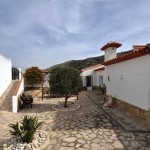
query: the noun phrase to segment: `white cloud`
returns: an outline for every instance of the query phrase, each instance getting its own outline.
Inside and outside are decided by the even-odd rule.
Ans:
[[[150,20],[150,13],[149,9],[150,3],[148,0],[143,1],[137,0],[136,2],[128,0],[127,1],[117,0],[71,0],[70,1],[66,0],[21,0],[23,1],[15,0],[0,1],[0,51],[7,56],[12,57],[15,66],[26,68],[32,65],[36,65],[40,67],[45,68],[58,63],[61,62],[74,59],[79,59],[102,54],[98,49],[109,41],[116,40],[123,44],[121,50],[127,50],[132,47],[133,44],[145,44],[149,42],[150,30],[149,32]]]

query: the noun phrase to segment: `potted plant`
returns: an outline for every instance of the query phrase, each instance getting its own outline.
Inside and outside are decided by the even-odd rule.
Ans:
[[[107,94],[106,93],[106,85],[104,84],[100,85],[99,84],[99,88],[103,95]]]
[[[19,123],[18,121],[16,124],[12,124],[8,125],[14,130],[10,130],[11,135],[12,135],[19,138],[22,142],[26,142],[28,143],[32,142],[32,141],[34,137],[34,135],[38,128],[41,126],[42,122],[38,122],[38,118],[36,117],[32,117],[26,116],[22,119],[24,120]]]
[[[9,127],[11,128],[10,133],[12,135],[13,135],[9,141],[8,140],[8,144],[4,144],[3,146],[3,150],[7,150],[11,148],[12,149],[32,149],[43,150],[47,148],[49,144],[49,133],[47,132],[38,130],[39,128],[42,124],[42,122],[39,122],[37,117],[25,116],[24,116],[23,120],[18,122],[14,124],[10,124]]]

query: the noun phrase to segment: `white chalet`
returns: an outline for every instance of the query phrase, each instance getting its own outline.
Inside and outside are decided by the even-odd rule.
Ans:
[[[118,107],[125,111],[128,115],[135,118],[141,122],[144,125],[150,128],[150,44],[144,45],[135,45],[133,46],[133,50],[128,53],[118,57],[117,56],[116,50],[121,46],[121,44],[117,42],[109,42],[100,49],[105,52],[105,62],[101,64],[94,66],[89,67],[81,70],[81,74],[83,81],[83,85],[88,89],[86,90],[91,90],[96,86],[97,88],[100,84],[104,83],[106,85],[107,89],[107,95],[111,95],[114,99],[114,106]]]

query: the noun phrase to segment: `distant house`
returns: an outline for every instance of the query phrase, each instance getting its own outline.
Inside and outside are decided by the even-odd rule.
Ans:
[[[132,51],[122,56],[118,57],[117,56],[116,50],[121,46],[121,44],[116,42],[109,42],[100,49],[105,52],[105,62],[96,66],[93,66],[92,70],[91,72],[90,66],[88,70],[87,68],[81,70],[81,75],[83,79],[84,86],[86,86],[88,91],[89,90],[88,85],[88,76],[91,76],[92,87],[97,86],[99,85],[101,80],[100,78],[104,78],[103,79],[103,84],[104,82],[107,88],[107,95],[112,95],[115,99],[114,105],[124,110],[125,110],[128,115],[140,120],[143,125],[150,127],[150,44],[144,45],[134,45]],[[91,87],[90,90],[92,89]]]

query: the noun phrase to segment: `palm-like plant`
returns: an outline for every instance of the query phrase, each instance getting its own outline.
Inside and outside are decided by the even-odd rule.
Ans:
[[[22,119],[24,120],[19,122],[21,123],[17,122],[16,124],[12,124],[8,125],[14,130],[10,130],[11,135],[18,137],[21,141],[29,143],[32,142],[32,141],[34,137],[34,135],[37,129],[41,126],[42,122],[38,122],[38,118],[36,117],[32,117],[26,116]]]

